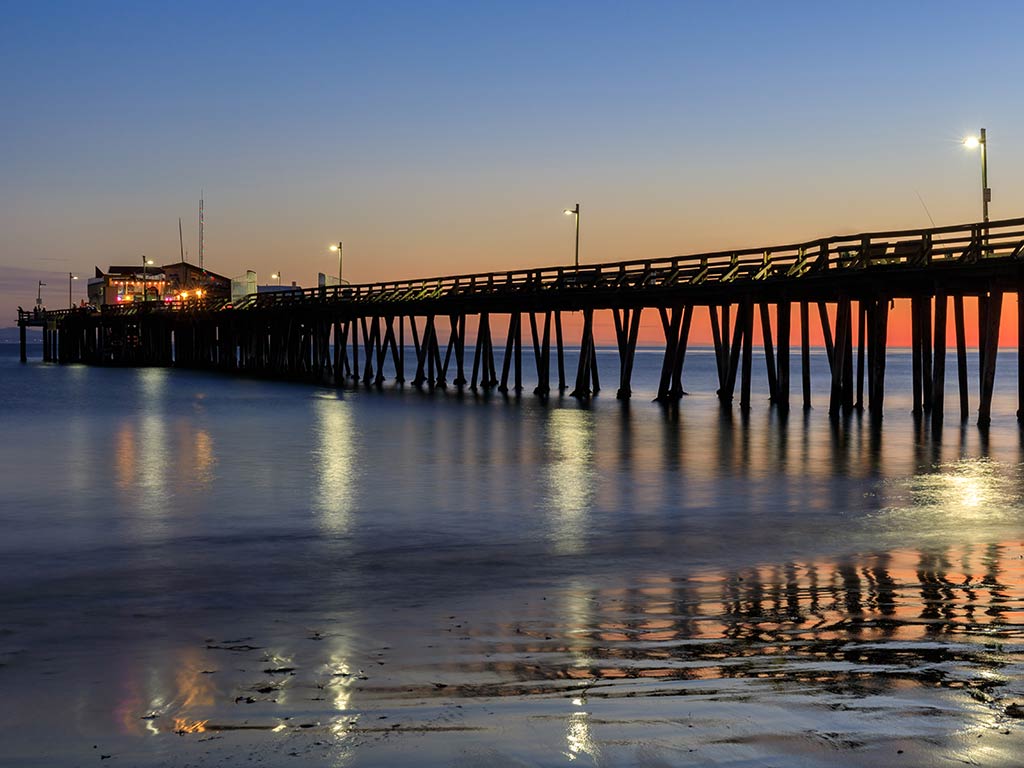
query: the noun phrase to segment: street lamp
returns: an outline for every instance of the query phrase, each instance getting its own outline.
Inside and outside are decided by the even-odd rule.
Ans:
[[[342,285],[343,248],[343,244],[340,240],[336,245],[334,243],[328,247],[330,251],[338,253],[338,284]]]
[[[154,264],[153,260],[146,258],[143,254],[142,258],[143,274],[143,284],[142,301],[147,302],[147,266]]]
[[[69,309],[74,307],[72,295],[72,281],[78,279],[78,276],[73,274],[74,273],[69,272]]]
[[[987,147],[986,128],[980,128],[980,136],[970,136],[963,139],[963,145],[969,149],[980,148],[982,172],[982,189],[983,221],[987,223],[989,219],[988,207],[991,200],[991,190],[988,186],[987,179]]]
[[[575,241],[575,267],[578,271],[579,263],[579,247],[580,225],[580,204],[577,202],[574,209],[564,209],[564,215],[574,215],[575,217],[576,232]]]
[[[271,278],[273,279],[277,279],[277,283],[279,287],[281,284],[281,274],[278,270],[278,272],[272,273]]]

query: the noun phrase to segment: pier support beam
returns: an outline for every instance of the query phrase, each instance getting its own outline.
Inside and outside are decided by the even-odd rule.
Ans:
[[[1024,423],[1024,285],[1018,283],[1017,294],[1017,299],[1018,343],[1017,347],[1018,357],[1017,384],[1018,402],[1017,419],[1019,423]]]
[[[779,397],[779,380],[772,335],[769,308],[767,304],[761,303],[759,307],[763,343],[769,389],[769,403],[777,404]]]
[[[592,394],[596,394],[599,389],[593,332],[593,309],[583,309],[584,319],[575,387],[570,396],[582,399],[589,398]]]
[[[935,298],[934,331],[934,340],[932,408],[932,423],[939,426],[942,422],[944,413],[945,381],[946,335],[948,301],[945,293],[939,291]]]
[[[962,294],[953,296],[955,330],[957,353],[957,363],[960,415],[961,423],[969,420],[969,397],[966,347],[964,302]]]
[[[790,407],[790,346],[791,324],[791,304],[788,300],[777,304],[777,405],[783,413],[788,412]]]
[[[803,407],[806,411],[811,409],[810,350],[809,327],[809,305],[807,301],[801,301],[800,306],[801,336],[801,363]]]
[[[740,406],[742,410],[746,411],[750,409],[751,401],[752,368],[752,349],[754,318],[753,302],[747,297],[741,305],[743,336],[741,389]],[[739,318],[736,325],[739,327]]]
[[[619,387],[616,394],[617,399],[629,399],[632,393],[631,388],[631,376],[633,367],[642,308],[629,309],[612,309],[615,326],[620,366]],[[678,338],[673,345],[673,363],[675,352],[678,347]],[[666,355],[668,355],[668,341],[666,341]]]
[[[864,384],[865,372],[866,328],[866,322],[867,310],[863,301],[858,301],[858,335],[856,386],[856,398],[854,406],[856,410],[863,411]]]
[[[979,336],[983,353],[980,389],[980,402],[977,426],[988,427],[991,421],[991,407],[994,385],[1003,294],[1001,290],[993,288],[987,297],[981,297],[984,301],[984,312],[980,313],[985,317],[984,328],[979,327]]]
[[[921,329],[922,317],[920,309],[921,298],[914,296],[911,301],[912,373],[912,412],[914,416],[920,416],[923,411],[923,403],[922,399],[923,385],[922,334]]]
[[[883,297],[873,301],[870,308],[869,327],[868,367],[869,393],[869,412],[876,422],[882,418],[885,389],[885,375],[887,344],[888,315],[890,304],[888,299]]]
[[[542,330],[538,334],[538,326],[535,312],[529,312],[531,331],[538,382],[533,394],[543,397],[547,397],[550,391],[550,353],[551,311],[545,311]]]
[[[655,401],[660,402],[666,402],[672,398],[672,378],[675,366],[680,340],[680,333],[683,316],[682,307],[676,307],[670,308],[658,307],[665,340],[665,347],[658,389]]]
[[[522,392],[522,348],[521,313],[515,312],[510,314],[506,347],[503,362],[501,382],[498,388],[500,392],[507,393],[510,368],[514,360],[514,391],[517,396]]]

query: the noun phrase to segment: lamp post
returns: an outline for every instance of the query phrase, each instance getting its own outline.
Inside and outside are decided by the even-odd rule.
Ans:
[[[338,282],[339,286],[342,285],[343,250],[343,244],[341,240],[335,245],[334,243],[328,247],[330,251],[338,253]]]
[[[69,272],[69,308],[74,308],[72,293],[72,281],[78,279],[78,276],[73,274],[74,273]]]
[[[963,141],[963,145],[969,149],[980,148],[982,175],[982,194],[983,220],[986,224],[989,220],[989,204],[991,200],[991,190],[988,186],[987,179],[987,144],[986,129],[981,127],[979,136],[974,136],[966,137]]]
[[[575,236],[575,257],[574,264],[576,269],[578,270],[579,264],[579,247],[580,225],[580,204],[577,202],[574,209],[564,209],[564,215],[575,215],[575,227],[576,231]]]
[[[143,285],[142,300],[145,304],[147,300],[147,269],[148,265],[152,265],[154,263],[151,259],[147,259],[143,254],[142,258],[143,274]]]
[[[277,283],[279,287],[281,284],[281,274],[279,270],[278,272],[272,273],[271,278],[273,279],[277,279]]]

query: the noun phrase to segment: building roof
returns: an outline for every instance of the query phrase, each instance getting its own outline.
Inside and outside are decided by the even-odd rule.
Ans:
[[[124,266],[119,266],[111,265],[105,273],[96,266],[96,277],[103,277],[108,275],[115,276],[134,276],[143,274],[144,271],[146,276],[154,278],[163,274],[162,268],[155,265],[148,265],[144,268],[142,265]]]
[[[140,265],[111,265],[105,273],[99,267],[95,267],[95,278],[102,278],[107,276],[124,277],[133,277],[141,275],[145,272],[147,278],[157,279],[165,275],[166,271],[188,268],[196,272],[200,272],[209,279],[216,281],[230,282],[231,279],[207,269],[201,269],[199,266],[186,261],[181,261],[163,265],[148,265],[144,268]]]
[[[186,261],[180,261],[173,263],[162,265],[160,269],[167,270],[184,267],[190,268],[216,280],[229,281],[230,279],[211,270],[199,267],[199,266]]]

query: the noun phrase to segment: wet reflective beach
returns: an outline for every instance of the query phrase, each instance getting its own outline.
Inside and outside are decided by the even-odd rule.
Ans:
[[[885,420],[880,427],[855,416],[833,425],[827,417],[827,392],[815,392],[816,410],[780,417],[757,392],[751,412],[721,411],[712,391],[713,359],[698,351],[687,364],[689,394],[675,410],[650,404],[659,358],[638,353],[634,401],[625,407],[608,391],[591,403],[400,391],[343,391],[176,371],[18,365],[14,351],[0,358],[4,538],[0,546],[0,691],[8,713],[0,727],[3,765],[82,765],[106,759],[130,765],[495,765],[744,765],[1017,764],[1024,702],[1024,548],[1022,442],[1015,418],[1015,357],[1001,353],[993,427],[985,432],[947,416],[943,429],[912,419],[898,392],[910,355],[891,354]],[[601,353],[602,369],[614,370],[616,355]]]

